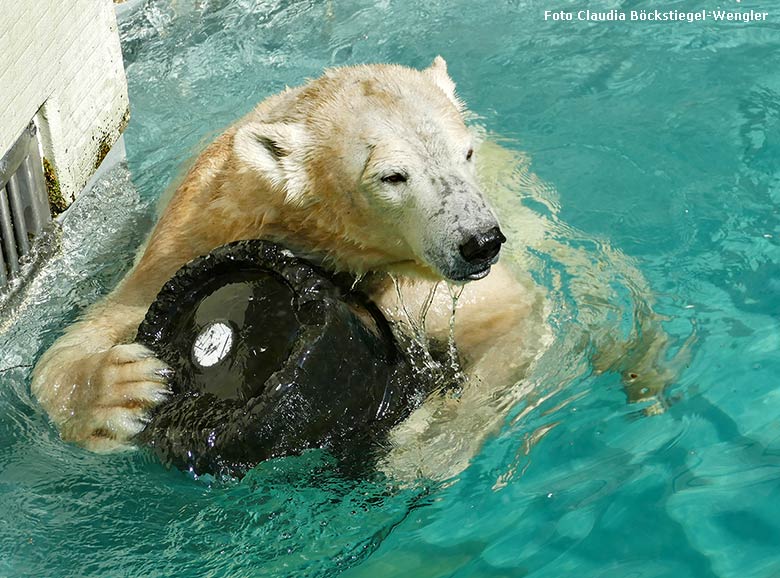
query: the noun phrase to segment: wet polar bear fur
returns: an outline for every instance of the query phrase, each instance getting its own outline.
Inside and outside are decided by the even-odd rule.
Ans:
[[[496,216],[477,182],[474,135],[464,125],[463,110],[443,59],[438,56],[430,67],[421,71],[394,65],[367,65],[328,70],[322,77],[268,98],[204,149],[172,197],[136,263],[117,288],[65,332],[40,359],[33,373],[32,391],[58,427],[63,438],[99,452],[132,448],[132,437],[144,428],[148,410],[168,397],[169,369],[142,345],[131,343],[138,325],[162,285],[186,262],[223,244],[242,239],[261,238],[276,241],[332,269],[366,277],[365,287],[390,318],[403,321],[410,310],[416,316],[435,292],[424,326],[429,339],[445,341],[449,337],[452,300],[445,281],[465,285],[457,306],[454,335],[464,371],[472,378],[457,403],[445,396],[429,400],[393,433],[385,469],[398,475],[444,477],[463,469],[486,435],[500,423],[511,403],[502,400],[549,342],[544,293],[525,276],[495,264],[501,240]],[[404,307],[388,274],[398,279]],[[458,438],[440,431],[461,432]]]

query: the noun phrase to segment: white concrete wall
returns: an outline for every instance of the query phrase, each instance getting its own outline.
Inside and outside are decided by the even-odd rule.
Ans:
[[[113,0],[0,0],[0,158],[35,116],[38,123],[44,156],[54,165],[63,196],[69,203],[80,192],[96,169],[103,155],[119,137],[129,117],[127,90]]]

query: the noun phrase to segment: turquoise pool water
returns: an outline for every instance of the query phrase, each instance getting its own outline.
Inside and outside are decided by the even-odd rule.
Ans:
[[[120,22],[134,114],[126,135],[130,173],[120,166],[74,207],[63,223],[62,248],[13,310],[0,320],[0,576],[521,577],[780,577],[780,86],[780,6],[769,0],[743,0],[739,9],[768,11],[768,22],[630,23],[544,22],[542,13],[551,3],[535,0],[420,2],[302,2],[235,0],[150,0],[126,5]],[[675,401],[663,415],[644,417],[627,404],[616,376],[582,372],[551,397],[492,437],[456,484],[398,489],[376,481],[353,484],[332,475],[327,457],[315,453],[262,465],[239,484],[213,484],[168,471],[142,452],[100,457],[62,443],[29,395],[27,366],[84,307],[108,291],[132,262],[133,251],[153,222],[155,201],[191,153],[265,96],[319,74],[325,66],[381,61],[425,67],[438,52],[446,58],[461,95],[488,130],[503,137],[503,145],[528,152],[535,172],[559,195],[563,219],[587,235],[594,254],[606,242],[633,257],[654,291],[675,349],[697,328],[691,360],[669,391]],[[582,0],[553,6],[565,9],[715,9],[715,0],[657,1]],[[556,379],[552,366],[583,363],[562,345],[537,376]],[[556,310],[559,341],[578,328],[576,308],[572,317]]]

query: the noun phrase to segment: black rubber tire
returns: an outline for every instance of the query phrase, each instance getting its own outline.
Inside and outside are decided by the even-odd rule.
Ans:
[[[137,440],[153,449],[164,462],[192,472],[239,476],[264,459],[299,453],[308,448],[327,448],[341,458],[369,462],[367,454],[392,426],[408,415],[424,396],[423,385],[414,378],[404,355],[400,354],[387,321],[366,296],[337,284],[330,275],[274,243],[250,239],[226,245],[187,264],[163,287],[139,328],[136,341],[149,347],[174,370],[172,398],[155,409],[150,422]],[[230,352],[206,368],[193,348],[196,338],[220,323],[233,330]]]

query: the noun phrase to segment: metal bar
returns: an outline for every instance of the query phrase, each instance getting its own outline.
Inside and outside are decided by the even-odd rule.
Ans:
[[[19,170],[23,170],[24,180],[28,187],[27,192],[31,210],[31,216],[27,223],[28,231],[37,237],[51,220],[51,213],[42,166],[42,162],[38,147],[37,139],[31,138],[28,155]],[[35,125],[31,124],[31,129],[33,137],[35,134]]]
[[[4,260],[2,246],[0,246],[0,290],[6,284],[8,280],[7,278],[6,265]]]
[[[30,248],[27,233],[27,227],[24,213],[25,205],[22,196],[22,191],[20,186],[20,173],[16,172],[9,180],[6,186],[7,194],[9,198],[13,219],[14,230],[17,246],[20,256],[28,255]]]
[[[37,137],[35,124],[31,122],[13,145],[0,160],[0,289],[20,273],[20,258],[31,252],[31,238],[39,236],[51,221],[50,209]]]
[[[10,211],[6,194],[6,189],[4,186],[0,191],[0,238],[4,247],[8,267],[11,277],[17,274],[19,269],[18,260]]]
[[[2,162],[0,162],[0,187],[5,187],[6,184],[28,154],[29,142],[31,135],[29,129],[26,129],[19,138],[2,158]]]

